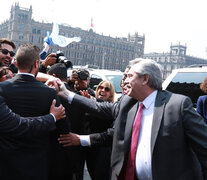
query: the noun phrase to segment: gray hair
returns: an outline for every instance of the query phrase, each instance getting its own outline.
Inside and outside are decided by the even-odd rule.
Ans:
[[[129,65],[131,66],[138,63],[141,59],[142,58],[136,58],[134,59],[129,61]]]
[[[148,83],[149,87],[150,87],[157,90],[161,90],[162,88],[162,73],[160,65],[155,61],[151,59],[146,59],[138,58],[140,59],[135,59],[137,63],[132,66],[131,70],[139,74],[137,75],[140,77],[146,74],[150,75],[149,76],[149,80]]]

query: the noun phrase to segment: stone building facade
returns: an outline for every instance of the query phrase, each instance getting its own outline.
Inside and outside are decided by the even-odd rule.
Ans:
[[[170,48],[170,52],[164,53],[148,53],[143,56],[146,59],[152,59],[161,64],[163,72],[163,79],[167,79],[166,78],[172,71],[174,69],[182,68],[194,65],[207,64],[207,59],[198,58],[196,57],[190,56],[186,54],[187,47],[186,45],[176,44],[171,44]]]
[[[68,37],[81,37],[81,41],[77,43],[76,42],[70,43],[67,47],[63,48],[56,46],[51,46],[49,52],[55,52],[58,50],[62,50],[67,59],[71,60],[74,65],[84,65],[89,64],[97,66],[100,68],[109,69],[113,69],[124,70],[129,61],[135,58],[143,56],[144,52],[145,36],[142,36],[137,33],[133,35],[128,34],[128,37],[124,38],[115,38],[98,34],[91,29],[89,30],[83,30],[79,28],[74,28],[68,25],[62,24],[59,27],[60,36],[61,35]],[[53,23],[36,22],[32,17],[32,5],[29,9],[20,7],[18,3],[15,3],[11,8],[10,14],[10,18],[4,22],[0,24],[0,38],[8,38],[14,41],[17,47],[24,43],[31,43],[37,45],[41,49],[48,30],[51,34],[52,28]]]

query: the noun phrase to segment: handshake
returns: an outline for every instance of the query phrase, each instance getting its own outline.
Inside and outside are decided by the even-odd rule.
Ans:
[[[59,79],[57,78],[52,78],[54,79],[49,79],[45,84],[50,87],[55,89],[58,94],[59,95],[64,98],[67,99],[68,99],[68,97],[70,93],[70,92],[66,87],[64,83]]]

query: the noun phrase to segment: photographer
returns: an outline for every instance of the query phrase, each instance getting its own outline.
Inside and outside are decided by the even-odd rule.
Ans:
[[[55,53],[52,53],[50,54],[46,57],[44,61],[43,60],[40,66],[39,71],[39,72],[46,73],[47,71],[48,66],[51,66],[56,63],[57,60],[56,55]]]
[[[47,56],[44,61],[43,60],[40,66],[39,71],[39,72],[46,73],[48,69],[48,67],[49,67],[57,63],[63,63],[65,64],[67,68],[72,68],[72,62],[65,57],[63,52],[62,51],[58,51],[55,53],[51,53],[48,55]]]
[[[89,91],[88,92],[91,96],[95,97],[95,95],[94,91],[90,88],[89,89],[90,76],[89,72],[85,69],[79,69],[77,70],[73,70],[69,80],[68,84],[73,92],[80,94],[80,91],[85,90]],[[71,114],[70,118],[71,122],[71,132],[78,134],[83,135],[88,133],[88,128],[89,124],[87,120],[87,114],[85,111],[81,112],[79,106],[72,106],[70,105]],[[67,147],[73,150],[73,154],[75,170],[75,176],[77,180],[81,180],[83,179],[84,165],[86,158],[87,153],[87,149],[86,147],[78,146],[75,146],[71,147]]]
[[[91,96],[95,96],[95,95],[94,91],[90,88],[88,87],[90,82],[90,75],[88,70],[84,69],[81,69],[77,70],[73,70],[68,82],[68,84],[70,88],[70,89],[79,94],[80,94],[79,91],[82,90],[87,90],[88,92]]]

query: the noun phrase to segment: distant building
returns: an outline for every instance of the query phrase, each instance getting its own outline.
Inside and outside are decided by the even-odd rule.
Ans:
[[[89,64],[97,66],[100,68],[111,69],[118,69],[123,71],[130,60],[138,57],[142,57],[144,53],[145,35],[141,36],[136,33],[133,35],[129,34],[127,38],[114,38],[109,36],[105,36],[95,33],[91,28],[89,31],[78,28],[74,28],[68,25],[60,25],[59,27],[61,35],[68,37],[74,37],[76,36],[81,37],[82,40],[78,43],[71,43],[66,48],[62,48],[52,45],[49,52],[55,52],[59,49],[63,51],[66,57],[73,62],[74,65],[84,65]],[[29,9],[20,7],[18,3],[15,3],[15,5],[11,7],[10,18],[4,22],[0,24],[0,38],[8,38],[12,40],[16,43],[17,47],[24,43],[31,43],[36,45],[42,48],[44,37],[46,37],[47,31],[52,31],[52,23],[36,22],[32,17],[32,5]]]
[[[178,44],[173,45],[171,44],[170,48],[170,52],[164,53],[150,53],[144,54],[144,58],[156,60],[155,61],[162,65],[163,71],[163,79],[167,79],[166,78],[172,71],[174,69],[186,67],[191,65],[200,64],[207,64],[207,59],[204,59],[190,56],[186,55],[186,52],[187,46],[182,45]]]

